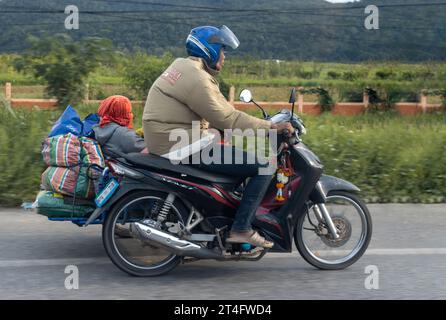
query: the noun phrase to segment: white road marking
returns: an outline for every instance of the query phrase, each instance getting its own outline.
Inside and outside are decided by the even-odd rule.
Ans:
[[[111,263],[110,259],[105,257],[101,258],[94,257],[96,258],[66,258],[44,259],[17,260],[0,260],[0,267],[24,267],[47,266],[60,266],[75,265],[92,264],[96,264]]]
[[[15,267],[26,267],[49,266],[85,265],[86,264],[111,264],[110,258],[104,257],[93,257],[91,258],[64,258],[46,259],[0,260],[0,268]],[[392,249],[370,249],[366,251],[365,256],[394,255],[402,256],[403,255],[446,255],[446,248],[394,248]],[[270,258],[270,259],[281,258],[294,258],[299,257],[299,254],[296,250],[291,253],[270,253],[264,256],[265,259]],[[330,255],[345,254],[349,252],[340,250],[335,250],[331,251],[320,251],[320,255]]]
[[[369,249],[365,252],[364,256],[381,255],[446,255],[446,248],[393,248],[391,249]],[[328,256],[345,255],[351,252],[347,250],[322,250],[318,252],[322,256]],[[264,258],[279,258],[296,255],[298,256],[299,254],[296,250],[291,253],[275,253],[267,254]]]
[[[403,248],[399,249],[373,249],[367,250],[365,254],[368,255],[441,255],[446,254],[446,248]]]

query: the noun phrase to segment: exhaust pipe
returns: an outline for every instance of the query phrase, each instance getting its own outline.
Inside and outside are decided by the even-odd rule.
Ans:
[[[172,253],[179,256],[187,256],[202,259],[207,259],[226,260],[223,255],[217,253],[206,248],[201,247],[196,244],[179,238],[167,233],[151,227],[145,224],[138,222],[130,223],[130,232],[133,237],[151,245],[163,248]]]

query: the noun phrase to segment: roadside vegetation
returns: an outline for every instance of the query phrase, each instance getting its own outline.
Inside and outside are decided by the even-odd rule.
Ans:
[[[308,129],[308,134],[303,140],[316,152],[323,162],[327,173],[349,180],[359,186],[365,199],[370,202],[415,202],[429,203],[446,202],[446,119],[445,114],[402,117],[385,112],[378,114],[370,114],[353,117],[341,117],[327,114],[317,117],[305,116],[304,120]],[[0,181],[0,206],[18,205],[23,201],[33,201],[40,184],[40,176],[45,167],[40,154],[41,143],[62,110],[15,110],[12,114],[6,107],[0,106]],[[96,111],[97,105],[80,105],[76,106],[82,117]],[[142,106],[134,108],[135,118],[135,128],[141,127]]]

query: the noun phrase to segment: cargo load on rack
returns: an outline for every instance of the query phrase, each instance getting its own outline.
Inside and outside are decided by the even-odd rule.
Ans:
[[[68,106],[53,126],[49,135],[42,143],[42,152],[43,160],[47,166],[41,177],[41,189],[36,200],[37,213],[53,218],[67,219],[72,221],[87,217],[95,210],[95,204],[93,200],[96,195],[99,179],[105,167],[105,161],[100,147],[94,136],[93,126],[99,122],[99,116],[95,114],[90,114],[82,121],[74,107]]]
[[[89,165],[91,164],[95,164],[101,167],[105,165],[101,149],[97,141],[86,137],[78,137],[70,133],[66,134],[46,138],[43,143],[42,150],[43,161],[49,166],[64,167],[71,167],[83,164]]]
[[[62,167],[55,167],[51,166],[45,170],[41,177],[41,185],[46,190],[70,196],[74,196],[85,199],[92,199],[95,195],[94,181],[88,175],[88,168],[78,166],[70,168]]]
[[[94,205],[87,205],[73,204],[72,200],[67,200],[63,195],[59,194],[49,191],[40,191],[36,199],[37,203],[37,213],[48,217],[49,218],[63,218],[67,217],[78,218],[84,218],[89,216],[95,209]]]
[[[95,182],[99,177],[103,168],[105,167],[105,163],[100,146],[96,141],[90,138],[82,137],[78,137],[70,133],[63,135],[59,135],[47,138],[43,141],[42,155],[45,163],[49,166],[44,172],[41,177],[41,182],[42,186],[45,190],[86,199],[92,199],[95,195]]]

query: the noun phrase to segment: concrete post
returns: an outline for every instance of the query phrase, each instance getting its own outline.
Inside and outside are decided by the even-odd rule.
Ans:
[[[12,97],[12,86],[10,82],[7,82],[5,85],[5,98],[7,102],[11,101]]]
[[[427,98],[428,98],[426,94],[423,91],[421,94],[421,104],[422,112],[425,113],[427,108]]]
[[[365,109],[368,109],[370,101],[369,95],[368,95],[367,91],[364,90],[363,97],[363,101]]]
[[[304,101],[304,94],[302,93],[303,87],[299,87],[297,88],[298,92],[297,96],[298,108],[298,113],[303,113]]]
[[[235,87],[233,86],[231,86],[229,90],[229,102],[232,104],[234,104],[235,98]]]

